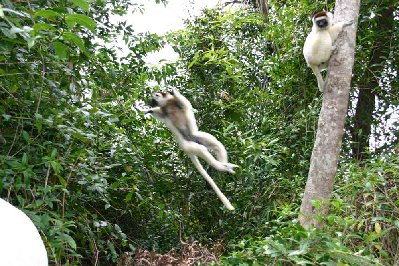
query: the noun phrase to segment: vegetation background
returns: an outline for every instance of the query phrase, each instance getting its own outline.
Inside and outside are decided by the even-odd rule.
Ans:
[[[269,1],[267,12],[259,12],[259,1],[246,1],[235,11],[220,9],[204,10],[201,16],[187,20],[185,29],[160,36],[151,33],[137,34],[127,22],[110,23],[110,16],[138,12],[141,7],[132,0],[51,0],[17,1],[1,0],[0,13],[0,195],[26,212],[38,228],[44,240],[52,265],[112,265],[122,261],[124,254],[142,255],[142,250],[153,250],[159,253],[181,248],[186,243],[200,243],[208,248],[218,262],[227,265],[399,265],[399,191],[398,127],[399,5],[395,0],[362,1],[359,21],[351,99],[340,162],[329,215],[321,218],[325,227],[307,231],[300,226],[297,219],[308,171],[321,101],[316,82],[302,55],[303,42],[311,26],[309,15],[316,10],[333,8],[333,1]],[[189,160],[176,146],[169,131],[154,120],[139,113],[134,107],[138,100],[148,99],[152,92],[166,86],[175,86],[191,100],[201,129],[217,136],[227,146],[231,162],[241,165],[235,177],[207,169],[237,210],[233,213],[224,209],[212,190],[192,166]],[[152,67],[143,61],[147,55],[162,48],[169,43],[181,58],[177,62]],[[130,52],[120,59],[115,43],[121,38]]]

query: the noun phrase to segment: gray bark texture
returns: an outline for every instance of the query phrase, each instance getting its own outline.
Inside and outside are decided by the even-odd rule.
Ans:
[[[360,0],[337,0],[335,4],[334,21],[353,21],[352,25],[345,28],[338,38],[335,43],[336,48],[329,61],[328,70],[323,96],[323,100],[318,122],[318,128],[314,147],[312,152],[310,168],[302,202],[299,218],[301,225],[305,228],[312,226],[320,227],[317,221],[317,216],[325,216],[328,212],[328,204],[324,204],[331,196],[333,188],[334,178],[336,174],[344,129],[345,120],[347,113],[352,72],[354,61],[354,51],[356,35],[357,22],[360,5]],[[318,201],[322,204],[318,208],[314,208],[314,201]]]
[[[260,12],[264,17],[265,20],[269,19],[268,18],[268,0],[257,0],[257,4]]]

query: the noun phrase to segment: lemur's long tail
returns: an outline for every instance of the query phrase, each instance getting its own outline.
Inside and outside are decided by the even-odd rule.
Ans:
[[[223,203],[225,207],[229,210],[233,210],[235,209],[227,198],[221,191],[213,180],[207,173],[199,161],[197,156],[190,156],[190,158],[192,161],[194,165],[200,173],[206,180],[211,186],[219,198]]]

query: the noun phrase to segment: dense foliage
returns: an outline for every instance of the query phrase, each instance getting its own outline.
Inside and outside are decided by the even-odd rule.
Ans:
[[[319,218],[325,225],[322,229],[314,230],[307,232],[298,224],[296,209],[286,208],[279,211],[279,220],[270,221],[272,232],[267,238],[251,238],[240,241],[235,246],[235,251],[221,261],[223,265],[267,265],[278,265],[283,262],[288,265],[396,265],[398,256],[398,212],[399,160],[396,156],[390,159],[386,158],[369,161],[367,167],[360,167],[352,163],[341,165],[343,170],[339,173],[335,191],[331,203],[332,207],[329,216]]]
[[[383,78],[386,94],[379,93],[379,109],[371,123],[384,131],[375,131],[373,137],[383,139],[383,149],[361,166],[349,159],[353,121],[349,119],[343,158],[334,196],[331,215],[324,217],[326,224],[325,230],[306,232],[297,224],[296,217],[307,175],[321,98],[313,74],[306,66],[300,51],[310,25],[307,14],[322,7],[312,1],[271,1],[268,20],[246,8],[237,11],[205,10],[201,16],[187,21],[185,29],[162,36],[134,33],[134,27],[125,22],[111,23],[112,17],[140,10],[140,6],[125,0],[18,1],[14,2],[3,0],[0,12],[0,195],[25,211],[32,219],[42,235],[52,264],[115,264],[123,253],[140,248],[165,252],[180,247],[182,242],[195,241],[210,245],[222,242],[227,255],[222,262],[228,264],[331,264],[393,264],[398,262],[398,203],[398,162],[394,150],[398,132],[395,122],[386,127],[380,125],[392,118],[398,104],[397,82],[398,38],[391,39],[390,56]],[[163,126],[134,109],[138,100],[147,100],[151,92],[167,86],[177,86],[193,103],[201,130],[212,133],[227,146],[231,162],[241,165],[235,176],[207,169],[237,210],[233,212],[226,211],[211,189],[173,142],[171,135]],[[360,22],[355,83],[362,81],[363,69],[379,34],[369,12],[378,12],[380,6],[366,2]],[[145,64],[145,56],[160,49],[167,41],[181,58],[177,63],[161,63],[153,68]],[[129,49],[123,56],[116,45],[122,41]],[[398,20],[395,18],[393,35],[398,35]],[[381,5],[392,5],[393,1],[382,1]]]

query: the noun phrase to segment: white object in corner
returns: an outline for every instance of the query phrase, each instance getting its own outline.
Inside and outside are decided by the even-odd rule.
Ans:
[[[0,266],[48,266],[48,261],[46,249],[38,231],[33,223],[27,215],[23,212],[2,199],[0,197]]]

